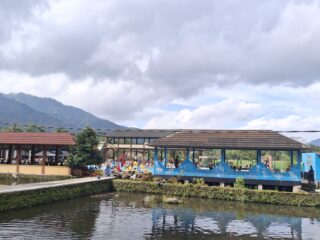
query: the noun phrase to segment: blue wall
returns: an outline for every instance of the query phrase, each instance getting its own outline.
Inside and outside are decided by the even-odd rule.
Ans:
[[[298,165],[293,166],[288,172],[284,173],[277,173],[273,172],[263,164],[261,162],[252,167],[248,172],[239,171],[235,171],[226,163],[222,161],[218,164],[211,170],[204,170],[198,169],[188,158],[177,168],[165,168],[163,164],[156,157],[154,164],[154,176],[183,176],[187,177],[210,178],[222,178],[235,179],[242,176],[245,180],[278,181],[291,181],[296,182],[301,181],[300,170]]]
[[[302,171],[306,172],[310,171],[309,170],[311,164],[313,168],[315,173],[315,179],[316,181],[320,181],[320,155],[316,153],[303,153],[302,155],[302,159],[303,167]]]

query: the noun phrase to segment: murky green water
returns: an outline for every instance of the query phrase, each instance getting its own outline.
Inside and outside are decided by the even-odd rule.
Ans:
[[[61,202],[46,206],[41,206],[23,210],[0,214],[0,239],[7,239],[265,239],[320,239],[320,209],[250,204],[199,199],[187,199],[183,205],[175,206],[169,205],[144,203],[143,200],[146,195],[129,193],[114,193],[103,196],[83,198],[74,200]]]

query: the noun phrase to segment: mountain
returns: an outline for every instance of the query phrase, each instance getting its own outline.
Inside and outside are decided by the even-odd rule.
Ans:
[[[1,94],[0,103],[0,110],[1,114],[0,123],[8,122],[11,123],[15,122],[20,123],[34,123],[38,125],[66,128],[82,128],[88,125],[94,128],[109,129],[116,129],[125,128],[110,121],[99,118],[79,108],[65,105],[51,98],[42,98],[22,93],[17,94]]]
[[[26,124],[33,123],[39,125],[45,123],[48,125],[56,126],[60,126],[64,124],[59,120],[49,116],[46,114],[36,110],[24,104],[11,99],[9,99],[2,94],[0,94],[0,123],[2,126],[7,123],[11,123]]]
[[[319,146],[320,148],[320,139],[314,139],[316,140],[312,140],[310,143],[310,145]]]

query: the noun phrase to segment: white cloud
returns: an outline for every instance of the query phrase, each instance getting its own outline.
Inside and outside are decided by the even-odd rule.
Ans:
[[[148,1],[102,0],[75,0],[25,1],[21,2],[4,0],[0,4],[0,92],[24,92],[44,97],[53,97],[64,103],[77,106],[121,124],[157,128],[275,128],[319,128],[319,111],[320,72],[319,68],[320,58],[320,0],[267,1],[237,0],[216,1],[174,0],[165,3],[161,0]],[[195,107],[166,112],[164,106],[176,103]]]
[[[178,112],[163,111],[153,118],[147,123],[146,128],[196,128],[202,129],[211,128],[219,129],[220,128],[234,128],[247,121],[253,118],[261,112],[262,106],[258,104],[252,103],[240,102],[232,99],[228,99],[218,103],[217,104],[205,105],[200,106],[194,110],[184,109]]]

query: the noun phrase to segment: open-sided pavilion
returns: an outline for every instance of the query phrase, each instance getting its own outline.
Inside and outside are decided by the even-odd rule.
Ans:
[[[51,132],[31,133],[22,133],[0,132],[0,158],[1,162],[0,167],[0,173],[14,173],[35,174],[58,175],[70,175],[70,169],[64,166],[59,166],[59,158],[62,150],[66,150],[71,146],[76,145],[72,135],[68,133],[55,133]],[[54,158],[49,165],[48,157],[48,151],[54,152]],[[42,157],[38,156],[37,152],[42,152]]]
[[[283,186],[292,187],[295,191],[301,184],[301,151],[307,148],[304,144],[283,135],[277,132],[268,130],[181,130],[154,141],[149,144],[155,148],[154,171],[154,175],[162,178],[178,177],[182,180],[191,180],[194,178],[203,178],[206,182],[219,183],[222,187],[226,184],[233,184],[237,178],[243,178],[246,184],[253,185],[257,185],[260,190],[265,186]],[[246,171],[236,170],[227,164],[226,153],[229,150],[252,150],[256,152],[255,165]],[[287,151],[290,157],[290,168],[285,172],[276,172],[269,168],[266,164],[261,161],[262,157],[262,153],[268,151]],[[194,165],[194,154],[197,149],[218,149],[221,151],[219,163],[211,169],[201,169]],[[168,159],[167,154],[168,149],[182,149],[186,151],[185,158],[183,162],[176,168],[168,168],[167,163]],[[158,160],[158,150],[165,152],[164,162]]]

